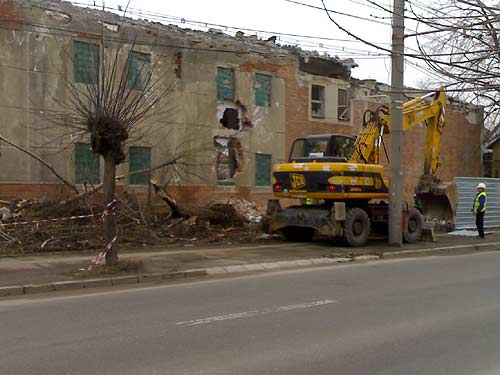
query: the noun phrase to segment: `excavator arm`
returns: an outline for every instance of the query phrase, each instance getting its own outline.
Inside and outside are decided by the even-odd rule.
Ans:
[[[408,101],[403,104],[403,130],[409,129],[421,123],[426,123],[427,130],[426,141],[426,147],[424,167],[424,175],[436,176],[439,168],[439,154],[441,147],[441,137],[443,133],[444,125],[444,114],[446,103],[446,96],[444,91],[441,87],[440,89],[432,93]],[[367,110],[364,115],[363,122],[363,127],[356,140],[354,147],[354,152],[349,162],[356,163],[379,164],[380,160],[380,152],[383,145],[383,135],[390,132],[391,124],[391,116],[389,110],[386,106],[380,106],[375,111]],[[431,101],[427,101],[429,97],[433,97]]]
[[[424,175],[429,175],[436,179],[438,171],[440,165],[439,156],[441,148],[441,139],[445,124],[445,118],[444,118],[446,103],[446,96],[444,90],[441,88],[434,92],[421,97],[416,98],[404,103],[403,108],[403,130],[409,129],[421,123],[426,123],[426,146],[424,164]],[[381,120],[390,128],[390,114],[385,113],[381,116]],[[432,98],[430,102],[425,99]]]
[[[438,180],[437,176],[440,164],[441,141],[445,124],[445,117],[446,97],[443,87],[434,92],[408,101],[403,104],[403,131],[422,123],[426,125],[426,142],[423,173],[420,177],[416,187],[416,193],[419,197],[424,207],[424,212],[432,217],[449,218],[454,216],[457,198],[455,183],[444,183]],[[354,145],[354,152],[349,163],[380,164],[380,154],[383,147],[383,135],[390,132],[391,124],[391,116],[389,110],[386,106],[380,106],[375,111],[367,110],[364,115],[363,122],[363,128],[359,134]]]

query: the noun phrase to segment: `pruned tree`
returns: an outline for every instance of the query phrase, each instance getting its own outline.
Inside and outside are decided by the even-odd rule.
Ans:
[[[84,84],[78,84],[65,76],[67,95],[64,102],[57,103],[59,108],[55,110],[48,110],[43,113],[44,118],[52,124],[67,130],[66,134],[71,133],[72,139],[90,139],[93,152],[101,156],[104,161],[103,192],[105,203],[110,203],[115,199],[116,181],[116,167],[126,160],[126,145],[142,139],[155,137],[160,128],[168,128],[174,108],[171,98],[177,84],[172,78],[171,69],[162,65],[163,52],[147,53],[136,51],[136,40],[125,39],[111,40],[104,39],[104,29],[100,45],[100,54],[95,54],[87,63],[88,67],[81,78]],[[112,215],[105,218],[105,240],[109,243],[117,235],[116,219]],[[115,245],[106,256],[106,265],[115,265],[118,261],[118,251]],[[162,163],[159,167],[178,165],[183,155],[173,152],[168,160]],[[68,62],[73,60],[73,55],[67,52]]]
[[[462,100],[479,104],[485,106],[485,121],[493,135],[499,127],[500,111],[500,43],[498,32],[500,25],[500,3],[495,1],[467,0],[438,0],[424,6],[409,2],[408,15],[419,22],[419,28],[415,34],[420,52],[429,67],[440,76],[440,80],[444,81],[448,91]]]

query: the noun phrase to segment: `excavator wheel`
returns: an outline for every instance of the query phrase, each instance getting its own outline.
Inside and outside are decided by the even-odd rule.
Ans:
[[[289,226],[291,227],[286,227],[282,229],[282,233],[286,240],[292,242],[310,242],[315,234],[315,230],[313,228],[305,227],[297,227]]]
[[[414,208],[410,208],[408,215],[408,221],[407,226],[403,233],[403,237],[406,243],[414,243],[419,241],[422,237],[424,221],[423,216],[418,210]]]
[[[357,207],[348,209],[346,215],[346,219],[343,224],[343,236],[346,241],[350,246],[355,247],[363,246],[367,243],[370,232],[370,221],[368,215],[365,210]]]

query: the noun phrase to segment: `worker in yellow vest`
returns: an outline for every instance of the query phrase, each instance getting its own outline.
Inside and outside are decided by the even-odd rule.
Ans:
[[[476,225],[478,232],[480,238],[484,238],[484,217],[486,210],[487,198],[485,190],[487,186],[483,183],[479,183],[477,186],[477,193],[474,200],[472,212],[476,217]]]

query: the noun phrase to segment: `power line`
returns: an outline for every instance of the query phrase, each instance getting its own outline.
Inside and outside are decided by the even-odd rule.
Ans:
[[[391,26],[391,24],[386,22],[378,21],[376,20],[363,17],[354,15],[348,13],[336,11],[334,10],[326,9],[326,6],[323,8],[316,6],[308,4],[293,0],[284,0],[287,2],[319,10],[328,10],[328,12],[335,14],[341,15],[352,18],[366,21],[384,25],[387,26]]]
[[[205,28],[212,27],[221,28],[227,30],[233,30],[260,33],[271,35],[298,37],[308,39],[312,39],[343,42],[353,42],[353,40],[347,39],[332,38],[328,37],[299,34],[281,32],[279,31],[256,29],[228,25],[217,23],[213,23],[205,21],[195,20],[177,16],[169,15],[163,13],[153,12],[141,9],[133,8],[129,8],[127,13],[138,16],[150,16],[178,24],[187,24],[199,26],[204,26]],[[119,11],[119,8],[108,6],[105,8],[111,11]],[[89,5],[79,2],[73,2],[73,4],[80,5]],[[91,6],[92,7],[99,8],[99,5]],[[390,44],[388,43],[380,43],[383,44]]]

